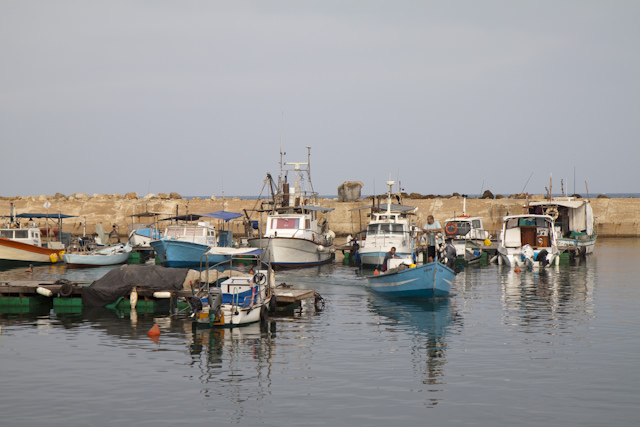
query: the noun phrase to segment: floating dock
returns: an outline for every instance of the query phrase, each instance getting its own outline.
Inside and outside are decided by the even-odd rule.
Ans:
[[[34,309],[52,308],[57,312],[80,312],[83,306],[82,301],[83,289],[89,286],[90,282],[70,282],[65,280],[51,281],[22,280],[0,281],[0,313],[27,313]],[[187,299],[193,296],[192,291],[187,289],[164,291],[154,291],[141,287],[136,287],[138,298],[136,305],[136,310],[144,312],[154,312],[168,310],[176,304],[179,298]],[[292,311],[300,308],[304,300],[314,298],[316,309],[324,309],[324,301],[320,295],[313,290],[288,287],[276,287],[275,292],[277,311]],[[123,310],[130,310],[131,306],[127,295],[107,307]],[[183,308],[179,302],[178,310],[186,307],[186,302]]]

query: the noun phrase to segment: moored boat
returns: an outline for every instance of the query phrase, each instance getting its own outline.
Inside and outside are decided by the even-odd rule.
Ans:
[[[62,260],[62,256],[65,251],[65,245],[60,241],[49,241],[45,243],[42,240],[43,235],[41,229],[33,222],[26,226],[23,226],[19,219],[25,219],[28,221],[36,219],[55,219],[58,223],[58,231],[61,227],[62,219],[71,217],[70,215],[56,214],[34,214],[30,213],[14,214],[12,205],[12,214],[6,218],[8,219],[0,230],[0,262],[37,263],[55,263]],[[50,228],[46,227],[47,235]],[[59,239],[61,233],[57,233]]]
[[[573,197],[565,197],[561,198],[553,198],[543,201],[531,201],[525,207],[529,213],[544,213],[550,215],[554,220],[554,224],[557,236],[557,244],[559,252],[568,252],[573,256],[582,256],[587,255],[593,252],[597,238],[596,221],[590,202],[586,199],[580,199]]]
[[[262,263],[260,253],[251,255],[245,255],[241,258],[233,256],[229,259],[205,269],[201,274],[200,281],[201,285],[195,296],[189,300],[195,327],[237,327],[267,320],[268,312],[273,310],[275,306],[275,275],[271,265],[267,264],[266,268],[258,269]],[[248,271],[246,264],[249,259],[255,266]],[[220,270],[224,271],[222,279],[214,279],[219,276]],[[209,267],[206,256],[204,256],[206,266]]]
[[[363,266],[381,266],[387,253],[391,247],[396,247],[396,255],[403,258],[416,259],[416,249],[415,240],[417,233],[409,217],[416,212],[418,207],[414,207],[391,203],[391,191],[394,181],[388,181],[388,201],[386,205],[381,207],[376,211],[372,207],[371,219],[367,226],[365,237],[357,242],[359,246],[358,252]]]
[[[248,246],[255,248],[263,249],[264,261],[269,263],[276,268],[291,267],[308,267],[323,264],[331,261],[334,251],[333,241],[334,233],[330,230],[326,219],[319,221],[318,214],[334,210],[317,205],[318,194],[313,189],[310,178],[309,153],[307,162],[291,162],[283,163],[281,151],[281,171],[278,181],[277,190],[272,192],[272,199],[267,208],[261,210],[267,213],[265,232],[259,237],[248,239]],[[270,174],[266,174],[270,189],[274,188]],[[283,166],[293,166],[293,168],[286,168]],[[290,186],[292,180],[294,185]]]
[[[63,259],[69,268],[87,267],[95,267],[102,266],[117,265],[126,263],[133,248],[127,243],[122,243],[116,245],[100,248],[89,252],[67,253],[63,254]]]
[[[535,267],[544,267],[553,265],[558,255],[557,237],[553,218],[548,215],[525,214],[505,216],[498,241],[498,262],[512,267],[523,266],[530,268]]]

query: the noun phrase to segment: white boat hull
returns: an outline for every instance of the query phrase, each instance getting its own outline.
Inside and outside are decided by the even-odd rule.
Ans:
[[[54,263],[62,260],[63,250],[46,248],[19,242],[8,239],[0,238],[0,260],[24,262],[47,263]]]
[[[277,267],[303,267],[323,264],[331,261],[333,253],[333,246],[326,247],[310,240],[296,238],[279,237],[259,238],[249,239],[248,243],[250,247],[264,249],[263,256],[268,257],[262,261],[268,262]]]
[[[77,253],[79,254],[66,253],[62,256],[68,267],[86,267],[103,266],[123,264],[127,262],[132,249],[130,245],[126,245],[120,245],[113,247],[109,247],[97,250],[91,253],[85,254]]]

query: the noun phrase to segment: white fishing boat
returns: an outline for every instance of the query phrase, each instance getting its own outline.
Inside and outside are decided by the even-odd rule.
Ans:
[[[122,243],[115,245],[101,248],[87,252],[66,253],[62,256],[64,261],[69,268],[88,267],[93,267],[115,265],[126,263],[133,248],[127,243]]]
[[[44,229],[37,227],[33,220],[42,218],[49,219],[55,219],[58,223],[58,227],[54,233],[60,236],[59,232],[63,218],[70,218],[70,215],[56,214],[34,214],[30,213],[14,214],[12,205],[12,211],[11,215],[7,217],[3,227],[0,230],[0,262],[5,262],[10,263],[14,262],[35,263],[55,263],[62,260],[62,256],[65,251],[65,247],[63,243],[59,241],[54,241],[42,242],[43,232],[47,235],[53,234],[53,230],[48,227]],[[22,224],[21,220],[32,221],[25,225]]]
[[[503,217],[503,223],[498,242],[499,263],[515,267],[523,266],[529,268],[553,265],[558,255],[557,237],[553,218],[548,215],[524,214],[507,216]]]
[[[592,253],[594,249],[597,237],[596,224],[596,220],[589,200],[572,197],[559,197],[548,200],[540,201],[531,201],[525,207],[529,213],[543,213],[551,216],[554,220],[555,228],[557,236],[558,248],[560,252],[568,252],[573,256],[583,256]]]
[[[253,254],[240,257],[233,256],[226,261],[212,266],[208,263],[207,256],[203,256],[207,268],[201,272],[200,281],[201,285],[195,296],[189,300],[195,327],[233,327],[246,325],[267,320],[268,312],[275,310],[275,275],[271,265],[267,264],[266,268],[258,269],[262,263],[260,254]],[[247,263],[251,263],[254,267],[248,270]],[[218,279],[220,275],[224,277]]]
[[[289,162],[283,163],[281,150],[281,170],[276,191],[271,176],[267,174],[267,182],[272,193],[272,200],[260,211],[267,212],[265,228],[260,237],[249,238],[247,242],[250,247],[262,249],[265,261],[277,268],[302,267],[316,266],[331,261],[334,251],[333,239],[335,235],[329,228],[327,219],[319,220],[318,213],[326,213],[334,209],[318,206],[318,195],[313,189],[310,176],[310,147],[308,147],[308,157],[307,162]]]
[[[358,241],[359,248],[358,252],[362,265],[380,267],[386,254],[393,247],[397,248],[395,253],[397,257],[416,261],[416,242],[417,230],[412,224],[410,216],[417,212],[417,207],[414,207],[391,203],[391,193],[394,182],[388,180],[388,201],[386,206],[381,206],[376,213],[372,208],[371,219],[368,224],[364,238]]]
[[[491,237],[489,232],[484,229],[482,217],[466,215],[466,198],[463,201],[463,211],[461,215],[446,219],[443,226],[445,237],[452,243],[456,250],[457,256],[457,263],[462,264],[470,264],[479,262],[483,252],[483,248]]]

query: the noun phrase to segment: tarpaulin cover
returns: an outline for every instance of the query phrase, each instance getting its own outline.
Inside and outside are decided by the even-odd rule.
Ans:
[[[120,297],[129,295],[133,287],[143,287],[153,291],[170,291],[183,289],[183,285],[189,269],[185,268],[169,268],[156,265],[125,265],[112,270],[83,290],[82,298],[84,307],[101,307],[114,302]]]

